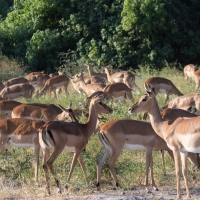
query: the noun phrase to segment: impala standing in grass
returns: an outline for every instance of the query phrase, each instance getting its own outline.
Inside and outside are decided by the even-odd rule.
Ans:
[[[56,159],[61,153],[64,149],[65,150],[74,152],[73,160],[72,161],[69,175],[67,181],[70,181],[71,176],[75,166],[77,160],[78,160],[85,174],[87,183],[88,185],[88,180],[86,174],[86,170],[81,154],[82,150],[86,147],[89,139],[93,133],[96,127],[97,122],[98,114],[107,114],[112,113],[112,109],[103,103],[99,97],[95,97],[97,98],[92,99],[90,103],[88,121],[84,124],[76,123],[72,123],[60,121],[52,121],[48,122],[40,128],[39,133],[39,140],[43,154],[43,167],[46,180],[46,184],[48,193],[50,194],[49,180],[48,173],[48,167],[54,177],[58,188],[58,191],[61,192],[60,182],[56,177],[55,170],[54,172],[53,164]],[[52,147],[54,152],[49,157],[49,152]],[[65,188],[67,189],[68,187],[66,184]]]
[[[200,153],[200,117],[187,118],[181,117],[173,121],[165,121],[161,116],[157,101],[155,97],[154,88],[148,87],[151,91],[149,91],[139,99],[137,103],[132,106],[129,110],[130,113],[148,112],[152,126],[155,131],[159,136],[165,140],[168,146],[173,152],[175,163],[175,167],[177,182],[177,199],[181,199],[180,184],[180,158],[182,162],[182,171],[184,179],[186,190],[187,198],[190,198],[190,193],[188,185],[187,172],[188,171],[187,166],[187,162],[188,152],[196,153]]]

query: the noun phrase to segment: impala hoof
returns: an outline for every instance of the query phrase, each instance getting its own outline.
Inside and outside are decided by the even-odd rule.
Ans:
[[[96,185],[97,189],[97,191],[101,191],[100,185],[99,181]]]

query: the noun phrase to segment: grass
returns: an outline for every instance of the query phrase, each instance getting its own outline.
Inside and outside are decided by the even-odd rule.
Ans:
[[[27,194],[24,189],[19,195],[22,197],[26,196],[31,199],[33,197],[45,197],[45,181],[41,164],[39,170],[39,179],[38,183],[34,183],[33,179],[34,175],[34,168],[33,164],[34,160],[33,149],[27,149],[27,150],[11,147],[8,152],[0,156],[0,197],[8,198],[8,193],[6,192],[12,190],[12,194],[15,196],[15,188],[31,188]],[[143,185],[145,172],[145,151],[130,151],[124,150],[121,154],[115,166],[117,176],[123,190],[130,190],[135,187]],[[80,195],[87,194],[96,189],[95,185],[96,181],[96,162],[101,152],[102,146],[96,133],[90,139],[85,152],[82,153],[86,166],[88,176],[90,182],[89,187],[86,187],[84,175],[78,163],[77,163],[70,182],[70,188],[72,192]],[[144,81],[136,78],[136,83],[142,90],[142,94],[145,93],[143,86],[143,82],[148,78],[154,76],[158,76],[170,79],[183,94],[193,93],[195,86],[194,82],[190,82],[187,86],[184,80],[183,73],[175,69],[167,67],[160,72],[156,71],[151,71],[144,67],[137,72],[142,76]],[[160,152],[153,152],[154,170],[155,181],[158,187],[166,187],[166,186],[175,188],[176,183],[174,165],[169,156],[165,152],[166,172],[166,176],[162,165],[161,154]],[[60,104],[67,108],[71,99],[73,103],[72,106],[74,109],[83,105],[84,96],[76,93],[70,84],[70,96],[61,95],[57,100],[51,99],[47,96],[37,99],[31,99],[31,102],[49,103]],[[63,152],[54,163],[54,167],[57,173],[57,175],[63,187],[65,186],[72,159],[72,153],[68,152]],[[131,115],[127,112],[132,103],[127,101],[125,104],[120,104],[116,105],[109,102],[106,103],[114,109],[114,113],[111,115],[105,115],[108,121],[115,119],[133,119],[140,120],[142,119],[141,114]],[[115,188],[114,182],[107,167],[107,160],[102,169],[102,190],[110,188]],[[191,163],[189,163],[188,171],[190,187],[194,187],[199,186],[198,182],[200,174],[199,171],[195,170]],[[163,94],[160,94],[156,97],[160,106],[164,105],[165,100]],[[56,193],[54,180],[52,176],[50,176],[51,193]],[[79,119],[83,124],[87,120],[84,116]],[[141,95],[134,94],[135,100],[138,100]],[[170,99],[174,98],[173,94]]]

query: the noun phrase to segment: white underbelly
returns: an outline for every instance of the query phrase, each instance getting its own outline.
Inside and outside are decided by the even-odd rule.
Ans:
[[[11,145],[17,147],[24,148],[33,147],[35,146],[31,143],[14,143],[11,139],[7,142]]]
[[[199,139],[199,134],[191,133],[187,133],[189,134],[182,134],[177,136],[179,140],[183,147],[181,150],[181,151],[185,152],[185,151],[193,153],[200,153],[200,145],[197,146],[195,141],[198,141]]]
[[[145,150],[146,148],[142,145],[129,144],[125,144],[124,147],[124,149],[131,150]]]
[[[122,78],[116,78],[112,80],[116,83],[122,82],[123,83],[124,82]]]
[[[165,93],[166,95],[166,90],[162,89],[159,89],[159,93]]]
[[[65,146],[64,150],[63,151],[75,152],[75,147],[73,147]]]
[[[123,100],[124,98],[124,96],[117,96],[119,97],[114,97],[114,99],[120,101],[118,100]]]
[[[186,152],[196,153],[200,153],[200,147],[195,147],[197,148],[191,147],[185,147],[181,149],[181,151]]]

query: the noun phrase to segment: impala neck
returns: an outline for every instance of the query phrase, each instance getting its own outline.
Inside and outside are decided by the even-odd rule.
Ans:
[[[88,69],[89,75],[92,76],[93,76],[93,72],[92,69]]]
[[[107,76],[108,82],[112,83],[110,82],[112,82],[111,76],[108,69],[106,67],[105,72]]]
[[[150,111],[148,113],[150,118],[151,124],[154,130],[157,134],[158,135],[162,138],[164,139],[164,134],[163,136],[164,130],[163,126],[165,122],[165,121],[162,117],[160,113],[160,112],[156,99],[154,98],[152,107]]]
[[[89,111],[89,115],[88,120],[85,125],[86,129],[86,132],[88,136],[88,138],[92,135],[95,130],[98,118],[98,114],[95,110],[94,106],[90,104]]]
[[[86,85],[87,87],[87,85],[84,80],[83,76],[81,74],[80,79],[81,88],[84,90],[85,94],[87,90],[87,89]]]
[[[60,120],[58,121],[64,120],[65,116],[65,111],[63,111],[63,112],[57,115],[56,120]]]

